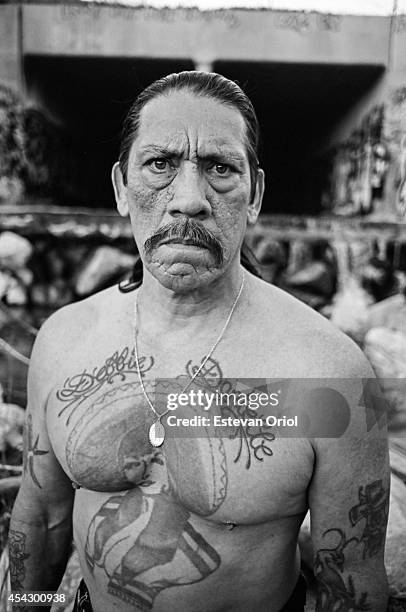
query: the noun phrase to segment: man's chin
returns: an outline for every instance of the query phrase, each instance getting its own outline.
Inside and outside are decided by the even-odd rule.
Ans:
[[[184,293],[198,289],[207,285],[221,274],[221,270],[217,267],[200,266],[189,262],[176,261],[171,263],[157,262],[151,262],[148,268],[150,272],[165,288],[173,290],[179,293]]]

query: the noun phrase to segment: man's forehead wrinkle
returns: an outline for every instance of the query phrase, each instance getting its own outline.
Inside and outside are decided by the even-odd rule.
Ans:
[[[185,137],[178,133],[174,134],[160,133],[162,134],[151,133],[140,134],[133,144],[133,147],[136,151],[136,155],[145,155],[149,153],[159,155],[170,155],[177,156],[182,155],[185,148]]]
[[[215,139],[210,139],[206,142],[204,138],[200,140],[198,136],[191,138],[187,138],[182,141],[173,138],[167,141],[163,141],[160,143],[141,143],[137,151],[142,155],[150,153],[151,154],[180,157],[190,156],[194,158],[206,159],[212,157],[225,158],[243,162],[247,159],[245,147],[242,142],[239,147],[237,143],[230,143],[223,139],[220,142]]]
[[[148,146],[169,147],[183,142],[187,136],[188,126],[185,122],[178,121],[170,116],[164,118],[160,117],[148,116],[141,122],[136,139],[141,147]]]
[[[228,131],[237,128],[241,136],[245,135],[245,122],[240,112],[234,108],[223,104],[219,101],[208,97],[200,97],[190,93],[180,92],[174,92],[167,96],[160,96],[148,102],[141,111],[139,126],[140,133],[145,127],[147,132],[152,128],[164,129],[169,127],[173,128],[176,124],[184,129],[189,127],[192,121],[196,125],[208,126],[215,124],[215,134],[219,124]]]
[[[149,151],[152,155],[185,158],[193,160],[213,158],[224,159],[224,163],[228,159],[244,165],[248,163],[246,131],[246,127],[243,117],[237,110],[224,105],[214,99],[199,97],[189,93],[181,92],[176,92],[164,97],[159,97],[148,102],[141,112],[138,130],[133,146],[133,154],[141,159],[146,157]]]
[[[181,151],[180,147],[175,146],[170,144],[167,145],[163,144],[160,145],[156,144],[148,144],[140,147],[138,151],[142,154],[147,153],[157,154],[170,155],[178,155]]]

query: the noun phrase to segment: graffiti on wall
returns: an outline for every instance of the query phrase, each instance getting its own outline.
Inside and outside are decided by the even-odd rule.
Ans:
[[[168,23],[190,22],[195,21],[207,23],[221,22],[232,30],[241,26],[241,22],[237,10],[222,9],[202,11],[194,7],[173,9],[165,7],[159,9],[152,7],[97,6],[93,4],[85,5],[67,5],[60,7],[56,21],[64,22],[79,18],[89,17],[95,22],[101,19],[114,20],[140,19],[144,21],[152,21]],[[276,11],[274,21],[275,27],[279,29],[290,30],[302,33],[310,31],[320,31],[339,32],[341,29],[343,17],[339,15],[288,11]]]
[[[341,29],[342,20],[342,16],[329,14],[320,14],[316,17],[318,17],[318,30],[324,31],[339,32]]]
[[[402,139],[400,149],[399,163],[400,169],[400,183],[397,191],[396,198],[396,207],[401,217],[406,219],[406,135],[404,135]]]
[[[396,33],[402,33],[406,31],[406,15],[400,15],[396,17],[396,25],[395,27]]]
[[[173,23],[198,21],[206,23],[221,22],[227,27],[231,29],[238,28],[241,24],[237,14],[233,11],[221,9],[210,11],[201,11],[197,8],[187,8],[174,10],[170,8],[137,7],[109,6],[98,6],[93,4],[85,5],[67,5],[60,7],[56,19],[59,23],[65,23],[77,19],[89,18],[95,23],[100,20],[107,21],[113,20],[123,21],[127,21],[128,19],[160,22],[168,24]]]
[[[403,84],[392,89],[389,99],[390,113],[387,130],[389,140],[391,141],[392,154],[394,161],[394,193],[396,213],[404,220],[406,220],[406,86]]]
[[[392,91],[391,100],[393,105],[396,106],[400,106],[404,103],[406,102],[406,86],[401,86],[396,88]]]
[[[365,117],[359,128],[353,131],[348,139],[339,145],[332,154],[330,179],[327,191],[324,197],[324,204],[331,212],[341,215],[363,215],[378,211],[379,204],[385,197],[386,182],[390,161],[390,154],[388,146],[383,134],[384,114],[384,105],[373,107],[371,112]]]
[[[275,15],[274,24],[277,29],[281,29],[294,31],[298,33],[304,33],[318,31],[338,32],[341,30],[342,20],[342,16],[329,14],[318,14],[302,12],[279,12]]]
[[[275,17],[275,27],[278,29],[283,29],[292,30],[301,33],[309,30],[310,26],[310,18],[309,14],[305,13],[299,13],[288,12],[284,13],[278,13]]]
[[[329,155],[330,172],[323,198],[323,206],[332,213],[344,216],[375,213],[397,220],[406,221],[406,86],[402,84],[392,89],[387,97],[385,104],[374,107],[364,118],[359,127],[351,133],[350,137],[336,147]]]

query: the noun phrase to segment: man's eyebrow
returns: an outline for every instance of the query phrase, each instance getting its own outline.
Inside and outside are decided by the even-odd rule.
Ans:
[[[202,155],[198,155],[199,159],[206,160],[210,160],[224,163],[225,161],[229,160],[237,162],[245,162],[246,157],[240,153],[234,150],[221,150],[223,151],[218,150],[211,152],[207,151]]]
[[[180,156],[182,153],[178,150],[173,148],[157,145],[146,145],[140,148],[141,154],[149,154],[147,153],[157,154],[165,157],[176,156]]]
[[[239,163],[244,163],[246,157],[243,153],[233,148],[225,147],[216,147],[211,150],[209,148],[196,157],[203,161],[211,160],[219,163],[223,163],[229,160]],[[175,147],[149,144],[140,148],[141,155],[145,155],[152,154],[167,158],[174,157],[182,157],[183,151]]]

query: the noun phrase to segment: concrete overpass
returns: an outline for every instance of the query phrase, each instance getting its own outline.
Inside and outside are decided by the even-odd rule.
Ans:
[[[390,17],[328,15],[315,13],[272,11],[266,9],[201,11],[197,9],[164,9],[105,6],[83,3],[60,5],[30,4],[18,6],[0,6],[0,78],[16,82],[21,78],[21,59],[28,55],[139,58],[158,58],[189,59],[198,67],[208,68],[216,61],[276,62],[387,66],[390,60],[391,50],[392,21]]]
[[[28,2],[17,5],[0,5],[0,79],[16,87],[41,104],[77,138],[77,157],[84,168],[84,187],[92,179],[94,198],[98,206],[107,206],[113,197],[108,182],[109,168],[117,153],[117,137],[123,115],[138,91],[163,74],[183,69],[213,69],[240,82],[252,98],[258,113],[264,136],[263,163],[268,172],[272,201],[264,206],[270,211],[279,200],[284,212],[318,212],[301,201],[301,194],[318,151],[345,138],[361,121],[374,105],[384,103],[387,107],[387,126],[391,134],[406,131],[406,61],[406,18],[402,16],[351,16],[259,9],[229,9],[206,11],[191,8],[163,9],[115,6],[67,1],[63,4]]]

